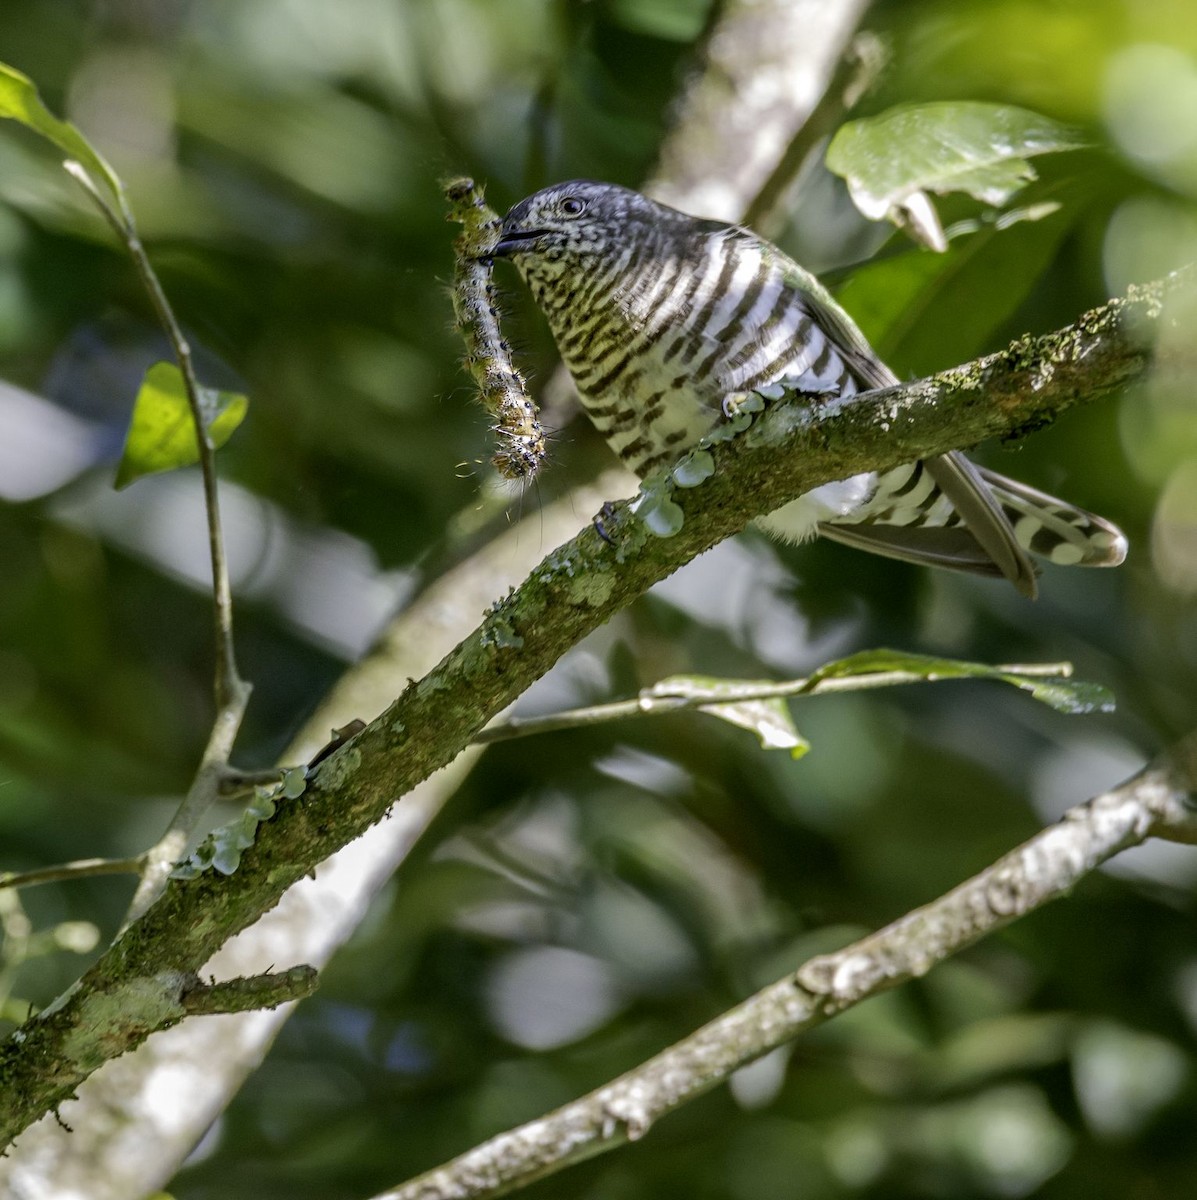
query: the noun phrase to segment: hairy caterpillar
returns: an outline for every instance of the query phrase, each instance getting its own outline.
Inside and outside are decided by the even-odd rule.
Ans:
[[[482,189],[467,177],[447,181],[442,187],[449,206],[448,219],[461,223],[465,227],[455,243],[456,259],[453,298],[457,324],[467,348],[465,364],[476,381],[482,403],[497,423],[492,428],[499,441],[491,462],[504,478],[526,480],[535,475],[545,454],[545,437],[524,379],[512,363],[510,346],[502,335],[499,324],[490,253],[498,239],[500,217],[485,203]]]

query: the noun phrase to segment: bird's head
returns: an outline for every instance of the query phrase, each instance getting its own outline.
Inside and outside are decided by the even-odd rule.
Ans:
[[[637,193],[616,185],[585,180],[574,180],[551,186],[535,193],[516,204],[504,217],[494,256],[512,258],[525,271],[536,262],[544,263],[573,258],[586,258],[610,253],[625,244],[633,226],[649,220],[657,206]]]

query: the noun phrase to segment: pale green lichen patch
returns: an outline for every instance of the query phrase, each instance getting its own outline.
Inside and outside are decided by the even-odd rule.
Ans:
[[[122,1040],[131,1033],[147,1034],[179,1020],[186,1014],[181,996],[188,977],[179,972],[165,971],[151,977],[139,977],[125,982],[111,989],[91,991],[80,1000],[78,1021],[66,1034],[63,1045],[64,1056],[84,1071],[94,1070],[113,1055],[112,1039]]]
[[[610,571],[596,570],[587,574],[571,579],[567,585],[566,592],[570,604],[593,607],[601,607],[607,603],[614,589],[616,580]]]
[[[627,528],[621,528],[616,546],[615,555],[616,563],[621,564],[628,561],[638,554],[648,539],[649,535],[643,523],[638,520],[634,520],[627,523]]]
[[[546,557],[540,569],[543,578],[552,579],[560,576],[572,578],[579,570],[584,569],[582,564],[575,561],[574,557],[565,547],[560,547]]]
[[[356,747],[350,746],[339,751],[320,765],[319,776],[321,787],[325,789],[336,789],[342,786],[361,770],[362,754]]]
[[[421,700],[436,692],[449,689],[450,685],[449,681],[440,673],[433,673],[420,680],[416,687],[416,694]]]
[[[259,825],[275,814],[275,797],[284,793],[285,783],[268,790],[260,790],[237,818],[211,832],[188,858],[177,864],[171,874],[172,878],[184,880],[195,879],[211,868],[226,876],[233,874],[238,867],[243,851],[254,843]]]
[[[480,630],[479,637],[479,644],[484,647],[493,647],[499,649],[521,649],[524,644],[524,638],[518,632],[515,625],[515,607],[510,603],[513,592],[509,592],[507,596],[496,601],[487,609],[485,621]]]
[[[480,641],[483,646],[490,646],[500,649],[519,649],[523,647],[524,641],[523,637],[517,633],[511,622],[503,617],[493,617],[482,629],[480,635]]]
[[[652,504],[646,506],[641,515],[646,527],[654,536],[665,538],[674,536],[681,531],[684,524],[684,513],[680,506],[671,499],[662,497]]]
[[[673,468],[671,472],[674,483],[678,486],[684,488],[696,487],[713,475],[715,471],[715,461],[713,455],[705,449],[696,449],[683,457]]]

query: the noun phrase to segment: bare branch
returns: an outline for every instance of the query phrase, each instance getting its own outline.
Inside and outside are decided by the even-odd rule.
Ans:
[[[727,1080],[734,1071],[859,1002],[919,976],[987,934],[1065,894],[1104,861],[1151,836],[1197,842],[1197,732],[1169,758],[1148,767],[1122,785],[1068,811],[1063,818],[946,895],[835,953],[818,956],[634,1070],[547,1116],[497,1136],[448,1163],[380,1195],[374,1200],[473,1200],[496,1197],[646,1134],[660,1117]]]
[[[143,863],[142,856],[120,859],[89,858],[22,872],[0,872],[0,888],[22,888],[46,883],[59,882],[81,878],[117,874],[136,874],[141,871]]]

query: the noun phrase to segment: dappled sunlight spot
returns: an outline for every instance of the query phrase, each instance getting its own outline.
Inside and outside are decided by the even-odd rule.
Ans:
[[[471,827],[448,838],[433,851],[432,861],[452,860],[481,866],[529,891],[542,891],[546,880],[567,880],[582,864],[584,856],[575,804],[570,797],[556,792],[550,792],[506,812],[501,820],[481,831]]]
[[[729,1086],[732,1095],[741,1108],[751,1110],[766,1107],[776,1099],[782,1088],[791,1052],[791,1046],[781,1046],[731,1074]]]
[[[1044,821],[1060,819],[1066,810],[1117,785],[1144,766],[1144,754],[1128,741],[1113,735],[1076,735],[1048,752],[1039,763],[1031,782],[1031,797],[1035,810]]]
[[[649,594],[707,626],[723,631],[739,646],[750,649],[773,668],[801,673],[844,651],[858,630],[855,620],[830,625],[816,634],[795,600],[796,581],[780,562],[774,549],[762,540],[750,537],[725,540],[655,585]]]
[[[1179,595],[1191,597],[1197,594],[1197,457],[1181,465],[1166,483],[1155,512],[1152,528],[1152,557],[1156,571],[1164,584]]]
[[[609,965],[595,958],[564,947],[542,946],[515,950],[499,962],[487,984],[489,1016],[500,1033],[513,1043],[533,1050],[546,1050],[578,1040],[607,1022],[622,1007],[621,991]]]
[[[175,154],[175,118],[174,85],[164,56],[148,46],[125,46],[96,50],[73,75],[68,95],[67,111],[70,118],[105,151],[118,170],[128,170],[141,164],[173,161]]]
[[[871,1184],[880,1177],[890,1161],[890,1149],[877,1122],[870,1120],[867,1114],[857,1113],[834,1125],[825,1137],[825,1151],[832,1170],[842,1183],[851,1189],[861,1189]]]
[[[1193,398],[1197,388],[1197,357],[1194,353],[1192,331],[1197,320],[1197,287],[1174,292],[1166,301],[1166,311],[1154,334],[1153,359],[1148,375],[1128,390],[1119,407],[1119,433],[1124,451],[1137,477],[1154,487],[1162,485],[1185,460],[1197,460],[1197,423],[1194,419]],[[1145,203],[1135,219],[1135,228],[1147,238],[1162,237],[1168,259],[1152,265],[1165,271],[1186,261],[1197,262],[1197,211],[1177,217],[1175,207],[1159,213],[1155,204]],[[1107,234],[1107,251],[1115,238],[1112,232]],[[1139,268],[1130,271],[1130,277],[1139,277]]]
[[[72,415],[54,403],[4,382],[0,382],[0,424],[5,434],[0,440],[0,497],[11,502],[27,501],[53,491],[69,482],[94,463],[106,440],[102,430]]]
[[[661,987],[699,968],[700,960],[694,944],[667,908],[637,889],[617,880],[601,879],[587,896],[580,914],[580,938],[584,944],[596,950],[619,971],[620,976],[626,983],[639,989]]]
[[[612,683],[606,659],[616,634],[614,625],[608,624],[593,633],[558,660],[529,690],[518,702],[518,714],[523,717],[553,713],[604,701],[611,696]]]
[[[1154,195],[1140,194],[1123,201],[1111,216],[1106,229],[1103,247],[1103,265],[1107,289],[1112,294],[1120,294],[1133,284],[1156,279],[1197,259],[1197,213],[1192,206]]]
[[[220,495],[231,578],[235,589],[271,606],[313,642],[350,659],[362,653],[413,586],[412,573],[380,571],[373,551],[364,543],[340,531],[303,525],[269,502],[227,481],[221,485]],[[211,588],[208,536],[200,490],[190,473],[173,473],[143,479],[125,492],[113,492],[107,481],[98,479],[63,496],[54,506],[55,515],[68,524],[92,531],[200,592]]]
[[[1062,1168],[1070,1157],[1071,1140],[1064,1125],[1054,1114],[1039,1089],[1029,1086],[1010,1086],[993,1090],[958,1108],[959,1123],[954,1135],[959,1153],[971,1165],[973,1174],[989,1188],[1005,1196],[1025,1196]]]
[[[619,745],[607,754],[595,760],[594,767],[599,773],[654,794],[663,796],[683,794],[693,788],[693,779],[689,772],[669,759],[625,745]]]
[[[1073,1056],[1073,1074],[1077,1097],[1087,1122],[1096,1132],[1109,1136],[1126,1136],[1139,1132],[1159,1110],[1176,1096],[1190,1075],[1188,1056],[1181,1048],[1169,1041],[1109,1022],[1094,1022],[1077,1036]]]
[[[1121,151],[1158,178],[1184,190],[1197,194],[1197,59],[1174,46],[1142,43],[1126,47],[1113,56],[1106,71],[1103,105],[1106,122]]]
[[[938,1193],[949,1195],[979,1194],[1012,1197],[1028,1196],[1067,1164],[1073,1141],[1039,1089],[1026,1084],[995,1087],[963,1100],[923,1105],[860,1107],[831,1128],[826,1142],[829,1162],[838,1179],[853,1189],[867,1187],[895,1168],[921,1167],[939,1179]]]

